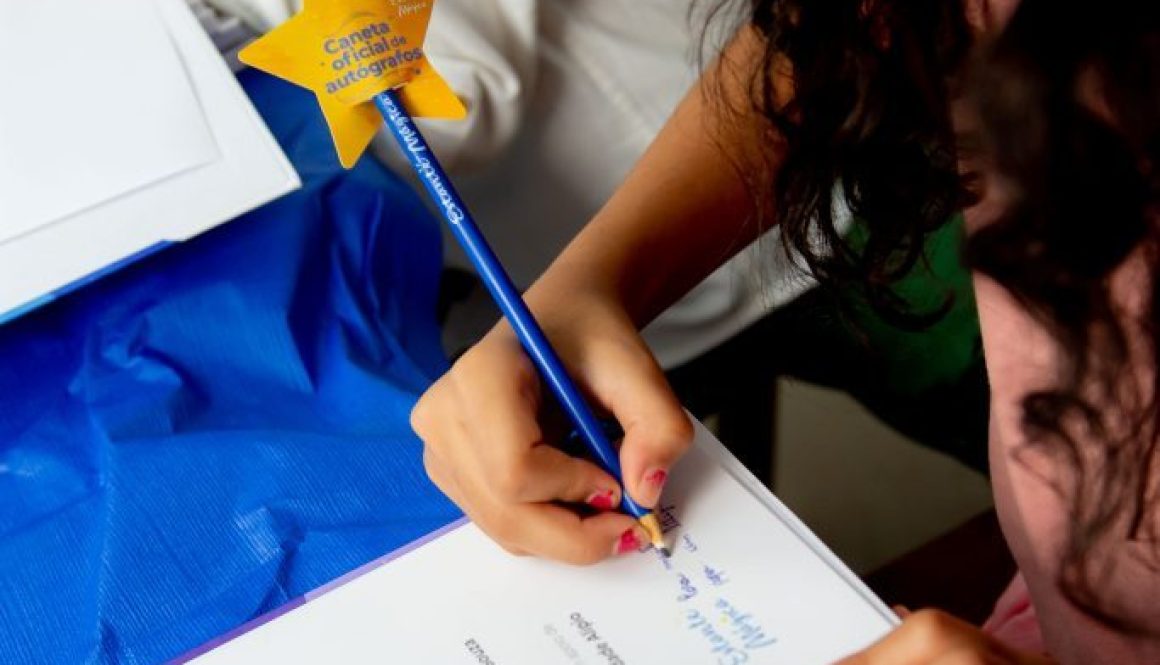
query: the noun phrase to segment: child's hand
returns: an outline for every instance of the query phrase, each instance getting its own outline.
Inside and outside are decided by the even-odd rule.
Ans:
[[[864,651],[842,660],[836,665],[1051,665],[1054,661],[1044,656],[1017,652],[998,642],[974,626],[937,610],[923,610],[905,616],[903,623],[887,636]]]
[[[424,395],[412,413],[412,426],[425,443],[424,463],[430,478],[487,534],[512,553],[537,555],[578,564],[595,563],[613,554],[634,551],[648,543],[648,537],[635,520],[614,510],[621,498],[618,483],[595,464],[559,452],[537,418],[544,395],[537,372],[508,327],[501,324],[466,354]],[[572,302],[561,305],[555,318],[537,314],[574,379],[585,388],[593,407],[609,410],[626,432],[620,454],[625,483],[631,496],[644,507],[655,506],[669,470],[693,439],[691,425],[650,353],[630,322],[613,308],[597,302],[590,305]],[[585,517],[559,503],[586,504],[601,511]]]

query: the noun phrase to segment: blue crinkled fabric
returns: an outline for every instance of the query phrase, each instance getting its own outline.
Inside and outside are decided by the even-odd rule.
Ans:
[[[410,187],[368,158],[348,173],[339,168],[312,94],[250,71],[242,82],[304,179],[303,189],[202,236],[144,260],[0,329],[0,663],[156,663],[172,658],[457,518],[460,513],[428,482],[421,465],[421,445],[408,427],[408,414],[419,393],[445,368],[434,311],[441,260],[437,225]]]

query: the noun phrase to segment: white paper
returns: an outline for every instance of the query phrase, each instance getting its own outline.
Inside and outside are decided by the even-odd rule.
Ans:
[[[162,241],[182,241],[252,209],[300,186],[299,178],[213,44],[191,12],[185,0],[153,0],[147,4],[160,16],[160,32],[179,56],[182,75],[195,93],[194,107],[202,114],[220,154],[215,160],[161,180],[0,244],[0,314],[52,299],[61,288]],[[35,4],[41,0],[0,0],[0,4]],[[105,1],[85,0],[88,4],[103,6]]]
[[[0,0],[0,136],[0,241],[7,240],[217,158],[218,153],[184,69],[165,28],[150,0]]]
[[[893,626],[891,613],[699,425],[697,445],[674,471],[664,502],[680,525],[668,534],[675,554],[667,563],[651,552],[584,568],[510,556],[469,523],[322,595],[196,659],[197,665],[236,665],[254,663],[448,663],[632,665],[658,663],[788,663],[804,665],[828,663],[870,644]]]

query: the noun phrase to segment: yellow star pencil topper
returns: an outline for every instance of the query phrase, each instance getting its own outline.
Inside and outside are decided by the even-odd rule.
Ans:
[[[349,168],[361,157],[383,121],[372,100],[375,96],[390,89],[400,88],[399,95],[407,111],[414,117],[461,119],[467,114],[464,105],[426,59],[422,46],[426,35],[434,0],[306,0],[302,11],[241,51],[238,58],[244,63],[315,92],[343,166]]]

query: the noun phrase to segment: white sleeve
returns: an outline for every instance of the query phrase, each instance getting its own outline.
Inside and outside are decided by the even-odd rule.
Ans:
[[[301,10],[303,0],[206,0],[207,4],[225,13],[235,16],[244,22],[257,33],[262,34],[288,19],[294,13]]]
[[[537,0],[436,0],[424,49],[430,60],[468,107],[468,117],[461,121],[420,121],[423,132],[446,168],[455,171],[472,170],[486,165],[507,148],[519,129],[535,83],[537,56]],[[237,16],[259,32],[266,32],[300,9],[302,0],[208,0],[215,7]],[[373,147],[376,155],[405,173],[405,161],[389,137],[380,136]]]
[[[420,121],[423,132],[446,168],[453,171],[466,171],[483,167],[504,152],[519,130],[535,84],[537,57],[537,0],[437,0],[425,46],[426,53],[434,66],[467,105],[468,117],[461,121]],[[387,159],[394,164],[403,158],[396,153]]]

